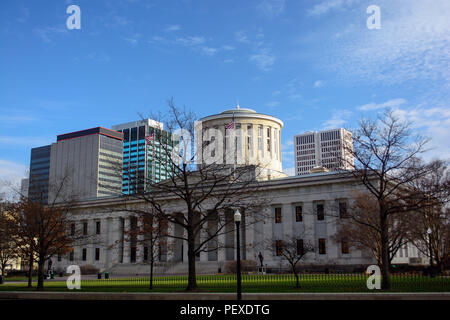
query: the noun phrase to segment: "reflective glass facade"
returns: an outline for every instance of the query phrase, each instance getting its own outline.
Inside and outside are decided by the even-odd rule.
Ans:
[[[139,126],[135,126],[127,128],[114,129],[124,134],[123,149],[123,175],[122,194],[131,194],[145,192],[150,184],[164,180],[170,177],[170,173],[174,171],[170,158],[166,155],[171,153],[174,147],[179,147],[172,139],[172,137],[168,132],[151,126],[143,120]],[[144,138],[149,135],[153,135],[153,139],[149,144]]]
[[[50,165],[50,160],[51,146],[49,145],[31,149],[30,169],[29,184],[29,199],[34,202],[40,202],[46,204],[48,201],[49,175]]]

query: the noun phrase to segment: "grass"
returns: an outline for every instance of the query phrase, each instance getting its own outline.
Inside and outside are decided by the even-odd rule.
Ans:
[[[242,275],[242,291],[249,293],[276,292],[280,293],[291,292],[374,292],[378,290],[368,290],[366,285],[367,275],[346,275],[302,274],[300,278],[300,288],[295,288],[295,277],[291,275]],[[83,292],[184,292],[187,285],[187,276],[154,277],[154,289],[149,290],[149,277],[131,278],[117,278],[97,280],[81,280],[81,287]],[[433,278],[418,276],[404,276],[392,275],[391,280],[392,292],[450,292],[450,277],[437,277]],[[200,292],[236,292],[236,275],[200,275],[196,277]],[[33,282],[33,288],[27,288],[25,283],[6,283],[0,286],[0,291],[29,291],[35,290],[36,282]],[[45,281],[45,291],[74,291],[67,289],[65,281]]]

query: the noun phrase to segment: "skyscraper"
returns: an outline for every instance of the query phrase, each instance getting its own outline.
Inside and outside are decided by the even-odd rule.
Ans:
[[[314,167],[323,167],[331,171],[346,170],[351,170],[354,166],[354,160],[351,151],[353,147],[352,133],[346,130],[342,128],[315,132],[308,132],[294,136],[295,171],[296,175],[302,175],[310,173]]]
[[[58,188],[62,183],[65,178],[64,186],[65,196],[72,195],[76,198],[81,199],[85,199],[108,196],[120,195],[122,182],[121,171],[123,144],[123,134],[112,130],[100,127],[59,135],[57,137],[57,142],[51,145],[50,170],[49,182],[51,188]],[[56,196],[55,192],[51,192],[51,196],[49,198],[53,200]]]
[[[178,148],[178,142],[174,140],[173,135],[163,129],[163,124],[157,121],[150,119],[143,120],[125,123],[112,126],[112,129],[123,133],[124,137],[123,144],[123,175],[122,194],[131,194],[144,192],[149,184],[153,182],[158,182],[169,178],[174,169],[172,162],[168,156],[174,148]]]
[[[50,159],[51,145],[46,146],[31,148],[30,167],[29,182],[28,195],[29,199],[34,202],[40,202],[46,204],[48,200],[49,178],[50,163]]]

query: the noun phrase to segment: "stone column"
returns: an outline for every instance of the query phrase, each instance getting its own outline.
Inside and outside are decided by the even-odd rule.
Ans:
[[[203,226],[203,227],[200,231],[200,243],[202,243],[207,237],[207,231],[204,229],[208,227],[208,223],[210,222],[206,222]],[[208,252],[204,252],[202,250],[200,253],[200,261],[203,262],[208,261]],[[207,251],[208,244],[206,243],[202,248],[206,249]]]
[[[129,238],[130,224],[130,217],[128,216],[124,216],[124,227],[123,234],[124,232],[123,243],[123,263],[130,263],[130,255],[131,251]]]
[[[88,252],[87,253],[87,259],[86,263],[89,264],[96,265],[100,262],[95,260],[95,248],[100,245],[98,245],[96,241],[97,237],[98,237],[96,233],[96,225],[97,219],[89,219],[88,222],[88,234],[91,238],[90,237],[89,243],[87,247]]]
[[[255,253],[254,246],[255,240],[254,236],[254,232],[255,224],[253,223],[254,219],[255,218],[250,215],[246,215],[245,220],[246,225],[244,229],[246,242],[245,245],[246,254],[245,255],[247,260],[256,260],[257,253]]]
[[[144,235],[139,232],[139,233],[136,238],[136,263],[142,263],[143,261],[144,247],[143,238],[144,240]],[[142,230],[142,221],[139,217],[137,220],[137,228],[138,230]]]
[[[167,249],[167,262],[171,262],[174,261],[175,256],[176,244],[176,239],[171,236],[175,236],[175,224],[171,223],[168,223],[168,229],[167,231],[168,237],[166,237]]]

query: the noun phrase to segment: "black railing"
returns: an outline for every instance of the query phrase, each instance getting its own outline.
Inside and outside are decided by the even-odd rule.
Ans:
[[[368,276],[364,274],[299,274],[298,288],[295,274],[273,274],[269,275],[250,274],[242,276],[242,292],[274,292],[278,291],[307,292],[372,292],[377,291],[368,289],[367,284]],[[450,292],[450,277],[438,276],[432,278],[417,274],[396,274],[391,276],[391,290],[401,292]],[[111,275],[109,279],[93,280],[81,280],[81,288],[150,288],[150,277],[122,277]],[[236,275],[197,275],[196,279],[198,287],[210,291],[231,291],[236,289]],[[163,289],[184,290],[189,282],[187,276],[154,276],[153,281],[153,289]]]

